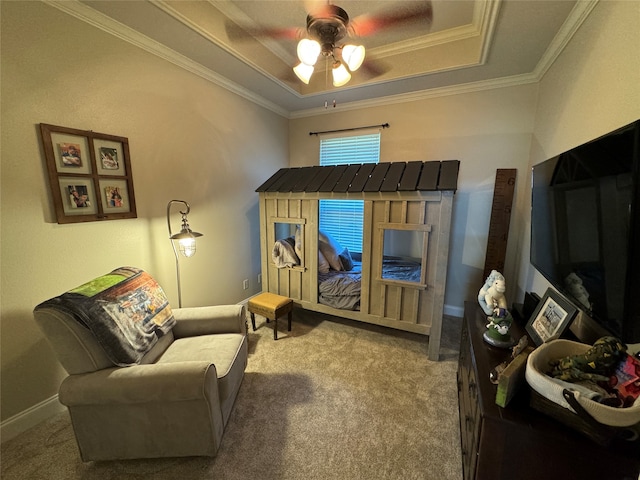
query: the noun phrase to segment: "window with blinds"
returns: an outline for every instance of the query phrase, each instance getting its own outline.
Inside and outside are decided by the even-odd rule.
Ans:
[[[348,248],[350,252],[362,252],[364,202],[360,200],[319,200],[319,221],[320,229],[335,239],[344,247]],[[380,133],[355,136],[320,139],[320,166],[332,166],[346,164],[379,163]]]

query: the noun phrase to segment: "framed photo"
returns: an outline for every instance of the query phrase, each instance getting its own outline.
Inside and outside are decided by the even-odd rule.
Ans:
[[[577,312],[577,308],[553,289],[548,288],[544,296],[533,313],[526,326],[526,330],[537,346],[541,345],[546,342],[560,337],[560,336],[570,324]]]
[[[127,138],[40,123],[40,128],[49,178],[53,203],[55,208],[57,220],[59,224],[104,220],[131,218],[137,217]]]
[[[95,191],[91,182],[75,177],[59,177],[58,182],[61,196],[63,200],[62,204],[65,216],[94,215],[97,213]]]

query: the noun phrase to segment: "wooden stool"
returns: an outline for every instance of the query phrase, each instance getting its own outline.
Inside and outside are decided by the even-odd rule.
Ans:
[[[277,320],[286,313],[288,316],[288,331],[291,331],[292,314],[293,302],[290,298],[267,292],[268,293],[262,293],[250,299],[248,303],[248,309],[250,313],[253,330],[256,331],[255,314],[261,315],[265,317],[268,323],[272,317],[274,320],[274,340],[277,340]]]

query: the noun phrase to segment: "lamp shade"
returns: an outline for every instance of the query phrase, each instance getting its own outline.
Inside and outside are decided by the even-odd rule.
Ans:
[[[192,257],[196,252],[196,238],[203,235],[197,232],[193,232],[187,228],[183,228],[180,233],[170,236],[171,240],[177,240],[180,252],[183,256],[188,257]]]
[[[333,86],[339,87],[344,85],[349,82],[351,78],[350,74],[342,63],[337,62],[332,71],[333,81]]]
[[[364,60],[365,56],[365,50],[364,46],[344,45],[342,52],[342,57],[344,61],[348,67],[352,72],[357,70],[362,64]]]
[[[309,84],[310,79],[314,71],[314,65],[308,65],[304,63],[300,63],[295,67],[293,69],[298,78],[306,84]]]
[[[301,62],[307,65],[313,66],[316,62],[321,51],[321,46],[317,41],[309,39],[303,39],[298,43],[297,50],[297,55]]]

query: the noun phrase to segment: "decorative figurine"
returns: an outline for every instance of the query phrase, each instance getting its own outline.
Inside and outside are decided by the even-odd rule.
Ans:
[[[488,324],[486,325],[487,329],[483,336],[484,340],[491,345],[502,348],[509,348],[513,346],[517,343],[512,337],[509,331],[513,318],[507,309],[507,304],[505,295],[506,287],[506,282],[504,276],[496,270],[492,270],[478,294],[478,301],[483,310],[487,315]]]
[[[513,321],[513,317],[506,308],[495,307],[493,315],[487,317],[488,322],[486,326],[488,330],[483,334],[483,338],[487,343],[500,348],[511,348],[517,343],[512,337],[509,330]]]
[[[504,293],[506,290],[506,284],[504,276],[499,272],[495,270],[492,270],[478,294],[478,301],[486,315],[493,315],[495,308],[507,308],[507,303]]]

